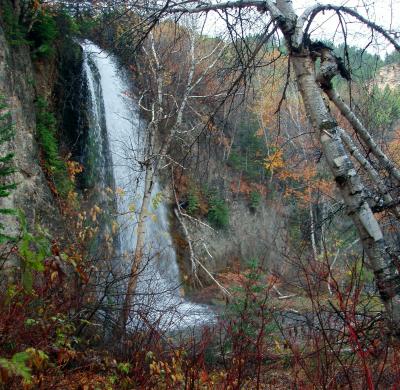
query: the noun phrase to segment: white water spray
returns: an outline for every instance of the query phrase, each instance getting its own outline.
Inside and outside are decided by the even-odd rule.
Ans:
[[[144,133],[145,127],[140,119],[136,100],[130,95],[131,87],[127,75],[114,57],[89,41],[82,45],[84,52],[84,69],[87,80],[89,105],[92,111],[88,139],[98,149],[94,151],[100,164],[106,164],[108,160],[112,165],[111,169],[117,195],[117,205],[119,232],[119,245],[118,254],[120,272],[129,273],[136,242],[137,213],[140,208],[144,185],[144,171],[138,162],[144,156],[145,140]],[[162,201],[159,184],[155,183],[153,194],[153,207],[147,220],[145,257],[142,262],[132,313],[135,319],[131,326],[143,323],[167,329],[184,328],[209,322],[213,317],[209,309],[205,306],[191,303],[180,296],[180,287],[181,283],[176,256],[169,229],[167,205]],[[105,167],[98,167],[100,184],[106,187]],[[103,155],[109,153],[108,159]]]

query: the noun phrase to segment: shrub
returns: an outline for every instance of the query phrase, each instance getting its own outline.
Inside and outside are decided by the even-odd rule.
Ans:
[[[30,356],[27,352],[20,352],[14,354],[11,359],[0,358],[0,366],[3,370],[7,371],[7,376],[18,376],[23,378],[26,383],[30,383],[31,379],[31,369],[27,366],[27,362]],[[0,376],[0,384],[3,382]]]
[[[7,39],[10,45],[14,46],[23,45],[31,45],[32,57],[35,59],[45,58],[54,54],[54,42],[59,35],[59,32],[56,20],[54,16],[45,10],[41,10],[38,15],[34,16],[36,12],[32,9],[26,11],[27,15],[31,16],[26,18],[22,23],[15,14],[11,3],[6,1],[1,3],[3,8],[1,15]],[[28,25],[32,24],[32,28],[28,31]],[[70,22],[70,28],[72,31],[72,25]],[[34,20],[30,18],[35,18]]]
[[[210,208],[208,214],[208,222],[212,225],[217,229],[226,229],[229,224],[229,209],[225,201],[217,196],[218,195],[213,195],[209,202]]]
[[[239,171],[243,169],[242,157],[240,156],[238,152],[234,151],[232,151],[229,156],[228,163],[234,169]]]
[[[39,235],[34,235],[29,232],[25,215],[21,212],[19,212],[19,221],[21,232],[21,237],[18,246],[21,262],[21,267],[22,277],[21,279],[24,290],[30,293],[33,287],[33,279],[35,271],[44,271],[44,260],[51,254],[50,249],[50,244],[45,234],[41,231]]]
[[[33,48],[32,55],[35,58],[43,58],[48,57],[54,54],[54,42],[58,36],[58,30],[56,22],[53,16],[45,12],[41,12],[38,17],[37,21],[33,25],[32,29],[29,34],[29,38],[32,40],[32,44]]]
[[[271,313],[269,310],[269,299],[266,299],[269,295],[271,287],[267,281],[265,272],[259,264],[258,259],[251,259],[248,263],[248,268],[245,272],[241,273],[240,283],[231,289],[234,291],[233,299],[226,305],[226,317],[242,327],[242,334],[254,338],[259,330],[259,321],[270,317]],[[264,306],[265,311],[260,313],[260,306]],[[235,325],[232,330],[238,330]],[[271,323],[271,328],[275,328]],[[263,313],[263,317],[259,316]],[[245,319],[244,323],[241,322]]]
[[[245,388],[246,377],[253,377],[257,381],[252,388],[261,388],[262,376],[260,371],[268,369],[267,363],[270,352],[275,350],[275,342],[279,335],[279,328],[274,319],[274,311],[270,302],[270,294],[272,285],[268,283],[265,272],[259,265],[257,259],[252,259],[249,264],[249,268],[237,278],[237,285],[230,288],[233,294],[224,314],[224,319],[226,335],[221,346],[223,357],[230,360],[228,375],[238,381],[237,388]]]
[[[37,135],[38,141],[42,149],[45,168],[54,181],[55,188],[61,196],[65,197],[72,188],[72,183],[68,176],[66,162],[59,157],[58,144],[56,137],[56,133],[57,123],[54,114],[48,111],[47,103],[43,98],[39,98],[37,104]]]

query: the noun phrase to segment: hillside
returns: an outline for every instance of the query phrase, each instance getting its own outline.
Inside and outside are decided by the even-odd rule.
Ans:
[[[387,86],[392,89],[400,87],[400,64],[398,63],[386,65],[380,68],[376,76],[376,81],[379,88],[383,89]]]

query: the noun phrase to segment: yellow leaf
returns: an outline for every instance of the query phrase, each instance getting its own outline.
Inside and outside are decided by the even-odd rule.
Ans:
[[[125,193],[124,189],[123,189],[119,187],[117,187],[115,191],[115,192],[118,196],[122,197],[126,194]]]
[[[112,227],[112,233],[115,234],[116,234],[117,231],[119,227],[118,223],[115,221],[113,221],[112,224],[111,229]]]
[[[282,349],[279,342],[276,340],[274,340],[275,344],[275,348],[277,352],[282,352]]]
[[[265,158],[264,163],[265,168],[268,170],[275,170],[281,168],[283,168],[285,165],[283,158],[283,153],[282,149],[279,149],[273,153],[269,156]]]

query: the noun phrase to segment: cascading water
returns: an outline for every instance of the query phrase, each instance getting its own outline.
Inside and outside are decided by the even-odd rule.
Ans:
[[[137,211],[140,206],[144,187],[144,172],[139,162],[144,152],[145,142],[143,122],[139,118],[137,103],[130,95],[130,86],[129,79],[113,56],[105,52],[89,41],[85,41],[82,45],[84,53],[84,69],[87,79],[90,113],[88,141],[92,155],[90,160],[98,164],[98,186],[104,190],[111,182],[106,172],[111,171],[117,199],[117,219],[119,227],[119,244],[117,249],[118,255],[114,261],[118,265],[113,267],[113,274],[128,274],[136,243],[136,236],[135,232]],[[181,283],[176,256],[169,231],[168,210],[160,198],[160,188],[156,182],[153,192],[153,205],[146,227],[146,248],[138,281],[132,313],[137,315],[137,320],[131,326],[149,322],[163,328],[173,329],[187,327],[200,324],[210,320],[213,316],[207,307],[186,301],[180,296],[179,287]],[[125,288],[123,283],[120,289]]]

